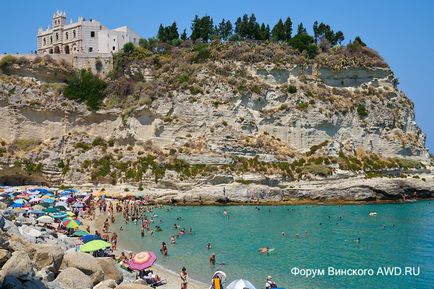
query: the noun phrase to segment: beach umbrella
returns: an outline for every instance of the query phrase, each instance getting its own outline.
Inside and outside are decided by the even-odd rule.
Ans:
[[[73,236],[80,237],[86,236],[91,234],[90,233],[84,230],[76,230],[73,234]]]
[[[74,222],[74,220],[70,220],[70,222],[68,222],[65,226],[65,228],[70,229],[74,229],[74,230],[78,229],[79,226],[78,223]]]
[[[37,198],[33,198],[28,202],[32,203],[36,203],[41,201],[42,199],[43,198],[35,197]]]
[[[9,206],[12,208],[20,208],[24,206],[22,203],[13,203]]]
[[[68,215],[66,216],[75,217],[75,214],[73,212],[69,211],[65,213]]]
[[[19,195],[18,195],[14,198],[21,199],[29,199],[29,196],[26,194],[21,194]]]
[[[62,219],[66,217],[67,216],[66,213],[62,212],[58,213],[56,213],[52,215],[53,218],[58,219]]]
[[[81,223],[80,221],[76,220],[68,220],[70,219],[63,221],[63,225],[67,228],[77,229]]]
[[[92,252],[110,247],[111,247],[111,243],[101,240],[93,240],[81,246],[80,247],[80,252]]]
[[[73,203],[72,207],[77,208],[82,208],[85,206],[81,203],[78,202],[74,204]]]
[[[46,203],[51,204],[55,202],[55,200],[51,198],[46,198],[41,201],[44,203]]]
[[[49,213],[56,213],[60,212],[56,209],[52,207],[48,208],[47,207],[44,211],[44,212]]]
[[[57,201],[59,202],[56,202],[55,206],[59,206],[68,207],[68,204],[66,202],[62,201]]]
[[[152,266],[155,262],[157,258],[154,252],[150,251],[144,251],[137,254],[130,260],[129,264],[129,268],[133,270],[143,270]]]
[[[44,215],[46,216],[42,216],[36,219],[36,221],[37,221],[41,223],[53,223],[54,221],[54,219],[52,217],[48,216]]]
[[[94,240],[101,240],[101,237],[97,235],[94,235],[88,234],[86,235],[81,237],[81,241],[82,239],[83,243],[87,243]]]
[[[35,210],[43,210],[46,208],[44,206],[40,205],[35,205],[31,207]]]
[[[60,211],[65,211],[68,209],[66,207],[62,206],[56,206],[53,208],[55,208]]]
[[[251,282],[248,281],[243,279],[237,279],[239,280],[235,280],[229,284],[226,288],[227,289],[246,289],[244,288],[251,289],[256,289]]]
[[[27,201],[23,199],[18,199],[14,200],[14,203],[20,204],[24,204],[28,202]]]
[[[29,211],[29,214],[34,214],[41,215],[46,213],[41,210],[37,210],[33,209],[34,210]]]

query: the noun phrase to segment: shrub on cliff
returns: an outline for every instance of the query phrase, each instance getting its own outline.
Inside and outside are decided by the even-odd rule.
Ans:
[[[90,71],[82,69],[74,74],[68,81],[68,83],[64,91],[64,95],[68,98],[81,102],[85,102],[89,109],[93,111],[97,110],[102,100],[105,96],[104,91],[106,87],[106,83],[94,75]]]
[[[13,64],[18,62],[17,58],[11,55],[5,55],[0,61],[0,69],[2,73],[6,72],[6,70]]]

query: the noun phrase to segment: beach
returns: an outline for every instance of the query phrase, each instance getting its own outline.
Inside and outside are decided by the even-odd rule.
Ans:
[[[153,265],[152,269],[156,275],[160,276],[164,280],[168,283],[162,287],[164,288],[169,289],[180,289],[180,280],[179,273],[174,272],[158,264],[158,260],[157,263]],[[104,221],[107,217],[107,213],[101,212],[102,213],[96,212],[96,218],[92,220],[86,219],[83,222],[85,226],[89,225],[92,233],[96,230],[100,231],[103,225]],[[188,288],[193,289],[208,289],[209,285],[199,281],[189,278]],[[119,255],[121,251],[130,251],[129,248],[120,247],[115,253]],[[119,238],[123,238],[122,234],[119,234]],[[118,219],[122,215],[118,214]]]

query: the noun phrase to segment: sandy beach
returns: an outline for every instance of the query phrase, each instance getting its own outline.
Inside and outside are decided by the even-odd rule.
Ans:
[[[167,289],[180,289],[180,282],[179,273],[174,272],[163,267],[156,262],[152,268],[155,274],[160,276],[162,280],[167,281],[167,284],[161,287]],[[107,217],[107,213],[100,213],[97,211],[95,215],[95,219],[91,220],[89,219],[83,219],[84,226],[89,225],[92,233],[96,230],[101,231],[104,221]],[[199,281],[189,278],[188,289],[205,289],[209,288],[209,285]],[[123,251],[130,251],[129,248],[124,248],[120,247],[115,252],[117,256]],[[121,235],[123,234],[119,234],[119,238],[125,237]],[[117,217],[121,217],[120,213]]]

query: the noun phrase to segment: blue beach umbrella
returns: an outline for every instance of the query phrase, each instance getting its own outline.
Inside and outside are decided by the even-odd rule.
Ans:
[[[55,202],[55,200],[51,198],[45,198],[47,199],[43,199],[42,202],[45,203],[51,204]]]
[[[23,204],[27,202],[26,200],[22,199],[18,199],[14,200],[14,203],[21,204]]]
[[[46,213],[41,210],[33,210],[29,211],[30,214],[34,214],[41,215],[39,214],[44,214]]]
[[[101,240],[101,237],[97,235],[84,235],[86,236],[82,236],[81,239],[84,242],[82,243],[87,243],[94,240]]]
[[[9,206],[12,208],[19,208],[23,207],[23,204],[21,203],[13,203]]]

